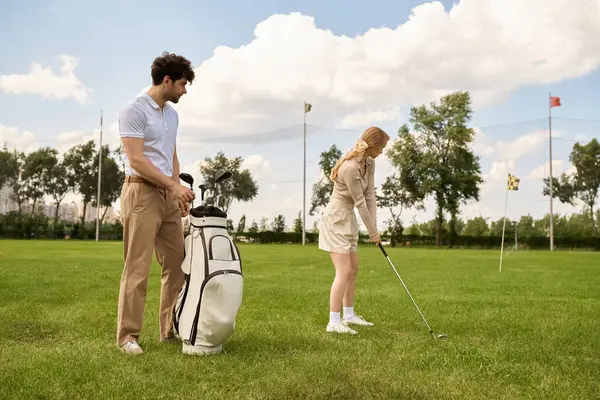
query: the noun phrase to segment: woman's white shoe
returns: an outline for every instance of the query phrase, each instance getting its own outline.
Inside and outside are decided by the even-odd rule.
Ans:
[[[355,334],[359,333],[349,327],[343,322],[339,321],[341,322],[333,323],[329,323],[327,326],[326,331],[329,332],[342,333]]]
[[[349,318],[344,318],[344,322],[348,324],[360,325],[363,326],[373,326],[374,324],[365,320],[364,319],[363,317],[354,315],[355,316],[353,316]]]

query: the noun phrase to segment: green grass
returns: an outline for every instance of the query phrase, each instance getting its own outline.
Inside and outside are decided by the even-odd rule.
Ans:
[[[244,259],[245,291],[235,333],[225,345],[225,353],[212,357],[183,356],[179,345],[158,343],[159,270],[155,263],[151,274],[141,343],[147,353],[139,357],[126,356],[115,349],[115,322],[122,253],[121,243],[17,241],[0,241],[0,398],[5,399],[151,399],[231,398],[248,399],[412,399],[591,399],[600,397],[600,254],[584,252],[516,252],[505,257],[502,274],[498,273],[499,251],[390,249],[388,253],[435,333],[448,333],[448,341],[434,341],[383,255],[373,246],[362,246],[356,309],[377,326],[361,329],[355,337],[324,333],[328,315],[328,299],[333,270],[328,255],[312,247],[276,245],[240,245]]]

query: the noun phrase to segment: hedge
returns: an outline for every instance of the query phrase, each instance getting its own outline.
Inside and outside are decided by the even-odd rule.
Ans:
[[[71,223],[59,222],[58,227],[53,227],[50,219],[43,215],[20,214],[15,211],[0,215],[0,238],[23,239],[70,239],[91,240],[95,239],[95,221],[86,222],[84,229],[77,223]],[[292,243],[296,244],[302,242],[302,234],[295,232],[279,232],[268,231],[258,232],[230,233],[237,242],[268,243]],[[500,249],[501,243],[501,236],[459,236],[442,235],[441,242],[442,247],[463,248]],[[600,251],[600,238],[592,237],[570,236],[557,235],[554,239],[555,247],[559,249],[582,249]],[[399,247],[436,247],[436,236],[401,235],[397,237]],[[518,240],[519,249],[549,249],[549,238],[541,236],[521,236]],[[100,231],[100,240],[116,240],[121,241],[123,237],[123,229],[120,222],[103,224]],[[314,244],[318,242],[318,233],[306,232],[306,242]],[[511,248],[514,243],[513,238],[505,238],[505,249]],[[359,234],[359,242],[368,243],[368,236]],[[382,235],[382,240],[389,241],[389,235]]]

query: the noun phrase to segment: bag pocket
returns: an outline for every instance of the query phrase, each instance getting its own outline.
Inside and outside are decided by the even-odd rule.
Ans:
[[[236,248],[230,238],[223,234],[217,234],[210,238],[208,249],[208,260],[225,261],[237,261],[239,258],[239,254],[237,254]]]

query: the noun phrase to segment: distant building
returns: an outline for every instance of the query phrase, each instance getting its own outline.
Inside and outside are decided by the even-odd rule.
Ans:
[[[4,185],[0,190],[0,214],[4,214],[13,211],[17,211],[18,207],[17,203],[11,200],[10,197],[12,190],[8,185]]]

